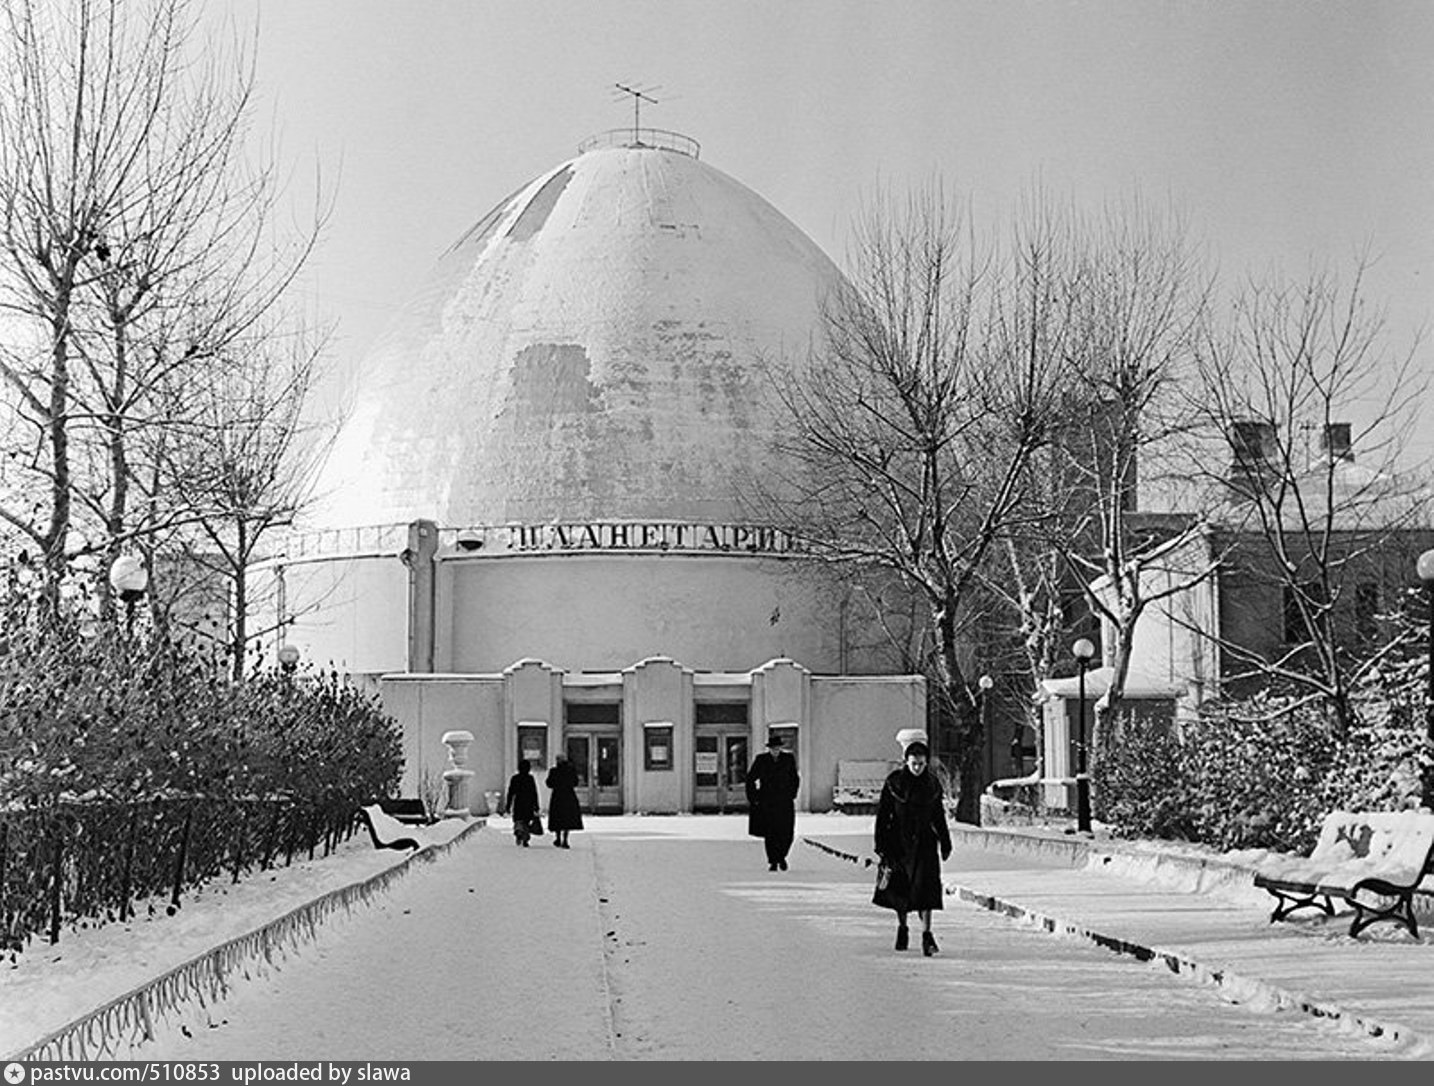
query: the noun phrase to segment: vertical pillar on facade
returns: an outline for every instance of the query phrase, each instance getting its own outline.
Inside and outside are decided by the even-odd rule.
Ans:
[[[810,810],[811,768],[817,757],[816,747],[824,740],[811,726],[811,674],[803,666],[788,658],[776,658],[750,672],[752,687],[752,729],[751,742],[754,752],[764,748],[769,727],[777,726],[794,727],[797,733],[799,771],[801,780],[797,800],[798,811]]]
[[[415,520],[408,525],[408,542],[402,558],[408,570],[408,649],[407,670],[411,673],[431,673],[434,668],[435,619],[435,557],[438,545],[438,533],[435,521]]]

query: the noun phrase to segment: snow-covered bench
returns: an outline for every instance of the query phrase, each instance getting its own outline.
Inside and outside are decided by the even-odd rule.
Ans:
[[[382,798],[377,802],[383,811],[401,823],[425,825],[431,822],[422,800],[417,798]]]
[[[376,849],[416,849],[420,847],[419,842],[413,837],[407,835],[408,827],[384,811],[380,805],[374,804],[360,808],[360,813],[364,820]]]
[[[838,808],[874,807],[878,802],[886,779],[896,764],[885,760],[875,761],[843,760],[837,763],[837,779],[833,794],[833,805]]]
[[[1336,810],[1325,816],[1316,846],[1307,858],[1270,856],[1261,861],[1253,883],[1278,899],[1270,921],[1282,920],[1294,910],[1305,906],[1322,909],[1327,915],[1334,915],[1333,897],[1344,899],[1355,907],[1355,916],[1348,933],[1354,937],[1371,924],[1382,919],[1403,925],[1416,938],[1419,932],[1413,911],[1413,897],[1426,875],[1434,875],[1434,814],[1413,811],[1361,814]]]

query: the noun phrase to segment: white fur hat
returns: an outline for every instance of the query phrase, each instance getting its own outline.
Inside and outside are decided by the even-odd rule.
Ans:
[[[923,729],[915,728],[907,728],[896,732],[896,740],[903,753],[910,744],[917,742],[929,745],[927,732]]]

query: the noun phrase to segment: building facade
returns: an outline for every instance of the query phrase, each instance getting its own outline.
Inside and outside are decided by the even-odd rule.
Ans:
[[[315,508],[262,567],[274,610],[261,618],[314,667],[337,670],[373,684],[405,729],[405,795],[443,769],[445,731],[472,732],[473,810],[526,758],[542,771],[561,750],[579,767],[589,811],[673,811],[740,808],[746,763],[778,728],[799,754],[805,809],[828,806],[839,760],[896,757],[895,731],[925,724],[925,682],[907,673],[887,628],[864,611],[838,571],[803,553],[770,512],[787,473],[773,446],[784,422],[772,383],[821,344],[821,306],[840,274],[814,243],[760,196],[701,161],[696,143],[672,133],[629,129],[600,137],[499,204],[458,240],[357,370],[351,410],[320,477]]]

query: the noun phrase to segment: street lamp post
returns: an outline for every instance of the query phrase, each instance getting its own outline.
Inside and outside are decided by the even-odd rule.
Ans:
[[[1091,819],[1089,778],[1087,772],[1087,752],[1085,723],[1086,703],[1085,679],[1087,670],[1095,653],[1095,647],[1089,639],[1081,638],[1073,644],[1072,651],[1077,663],[1079,679],[1078,690],[1078,731],[1077,754],[1078,761],[1076,781],[1077,797],[1077,829],[1081,832],[1091,832]]]
[[[292,685],[293,676],[300,658],[300,650],[291,644],[285,643],[277,650],[277,657],[286,686]]]
[[[987,705],[989,692],[995,683],[989,674],[982,674],[978,680],[978,711],[982,734],[982,740],[986,753],[987,770],[986,784],[995,778],[993,737],[989,727]]]
[[[124,604],[126,611],[125,630],[127,639],[131,636],[134,617],[135,604],[144,596],[149,580],[148,573],[142,561],[134,555],[122,554],[114,560],[109,573],[110,584],[115,593]]]
[[[1434,549],[1424,551],[1419,557],[1416,566],[1417,574],[1425,586],[1428,608],[1426,699],[1426,737],[1429,745],[1434,748]],[[1425,807],[1434,808],[1434,767],[1428,767],[1425,774],[1423,803]]]

